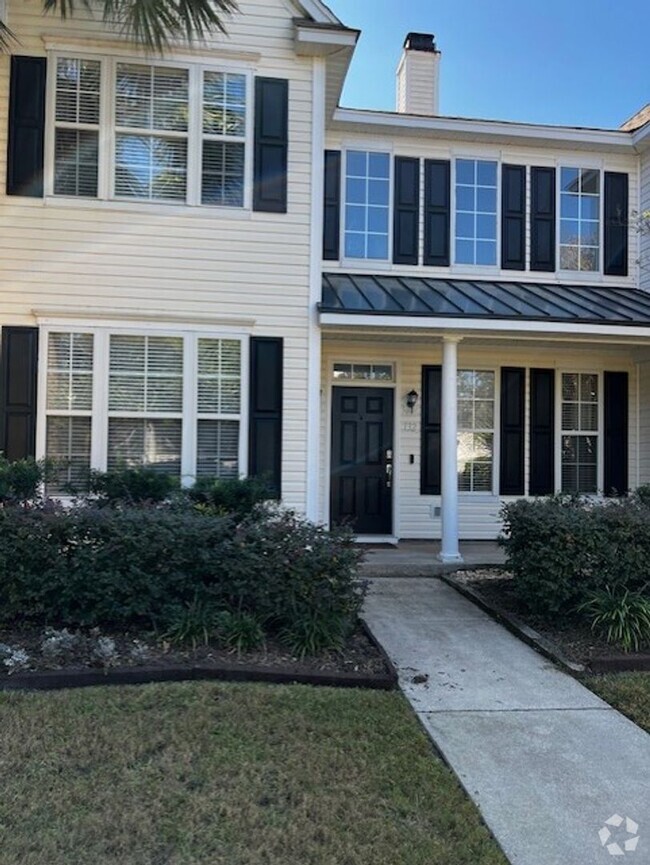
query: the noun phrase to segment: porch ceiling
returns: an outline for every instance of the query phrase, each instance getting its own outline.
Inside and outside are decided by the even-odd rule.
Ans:
[[[566,325],[600,325],[621,327],[648,328],[646,336],[650,336],[650,294],[634,288],[510,281],[486,281],[337,273],[327,273],[323,275],[322,300],[319,306],[321,318],[333,323],[335,316],[375,316],[401,320],[401,326],[409,326],[408,319],[446,320],[449,327],[465,328],[472,322],[489,322],[494,325],[507,324],[509,331],[516,323],[562,323]],[[537,329],[523,325],[522,330]]]

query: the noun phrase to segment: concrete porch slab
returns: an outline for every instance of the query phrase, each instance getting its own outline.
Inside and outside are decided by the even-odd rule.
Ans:
[[[463,564],[444,564],[439,561],[440,541],[420,541],[404,540],[396,546],[365,546],[366,559],[362,567],[363,575],[370,578],[383,577],[429,577],[456,571],[459,567],[465,569],[483,566],[502,566],[505,562],[505,554],[495,541],[466,541],[460,543],[460,552],[463,559]]]

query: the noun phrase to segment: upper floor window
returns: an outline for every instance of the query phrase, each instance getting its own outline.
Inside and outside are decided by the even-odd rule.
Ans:
[[[345,257],[353,259],[389,260],[390,176],[390,155],[385,153],[350,150],[346,153],[345,176]]]
[[[456,159],[456,182],[455,186],[456,214],[455,233],[456,249],[455,260],[457,264],[483,265],[492,266],[497,265],[497,162],[466,159]]]
[[[106,59],[57,58],[56,64],[53,194],[57,195],[162,201],[234,207],[246,206],[246,180],[250,158],[248,111],[248,75],[198,67],[124,62]],[[109,92],[101,92],[101,82],[105,81]]]
[[[593,272],[600,270],[600,171],[596,169],[562,167],[560,173],[560,268],[564,270]]]

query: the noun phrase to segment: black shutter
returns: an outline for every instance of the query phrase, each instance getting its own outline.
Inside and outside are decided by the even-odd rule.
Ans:
[[[525,270],[526,266],[525,241],[526,176],[526,166],[503,164],[502,169],[502,269]]]
[[[259,338],[251,338],[250,367],[249,469],[249,475],[267,480],[271,483],[278,498],[281,496],[283,387],[283,340],[278,338]]]
[[[44,138],[45,116],[46,59],[42,57],[30,57],[13,55],[11,59],[11,75],[9,109],[7,168],[7,195],[16,195],[34,197],[43,197]]]
[[[531,172],[531,271],[553,272],[556,268],[556,257],[555,244],[556,192],[555,183],[556,173],[554,168],[540,167],[532,167]]]
[[[340,256],[340,226],[341,182],[341,152],[329,150],[325,152],[324,199],[323,255],[323,260],[338,260]]]
[[[524,467],[525,393],[525,368],[501,368],[501,415],[500,494],[505,495],[524,495]]]
[[[530,408],[530,494],[535,496],[555,493],[555,371],[551,369],[531,369],[530,376],[531,403]]]
[[[421,459],[421,495],[439,495],[441,491],[441,411],[442,389],[442,366],[425,366],[422,370],[422,426]]]
[[[2,333],[0,382],[2,389],[0,407],[0,449],[9,460],[16,460],[34,456],[35,452],[38,346],[38,329],[29,327],[2,327]]]
[[[604,195],[604,213],[605,217],[604,234],[604,273],[608,275],[623,276],[628,276],[628,235],[629,231],[628,220],[629,179],[627,173],[605,172]]]
[[[420,167],[420,160],[416,158],[404,157],[395,157],[394,227],[393,262],[397,264],[418,265],[419,253]]]
[[[629,437],[628,433],[629,415],[629,387],[628,374],[624,372],[605,372],[604,377],[604,489],[605,495],[626,495],[629,487],[628,473]]]
[[[284,79],[260,78],[255,79],[255,135],[254,158],[254,188],[253,207],[255,211],[282,213],[287,211],[288,130],[288,81]]]
[[[431,266],[449,266],[450,262],[450,165],[449,161],[439,160],[425,160],[425,198],[424,217],[425,221],[424,264]]]

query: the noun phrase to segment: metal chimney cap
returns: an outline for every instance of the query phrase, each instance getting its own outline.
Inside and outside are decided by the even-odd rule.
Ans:
[[[417,33],[411,32],[406,37],[404,44],[404,49],[433,53],[437,53],[437,48],[435,42],[435,36],[432,34]]]

